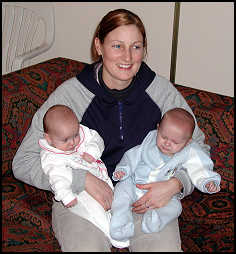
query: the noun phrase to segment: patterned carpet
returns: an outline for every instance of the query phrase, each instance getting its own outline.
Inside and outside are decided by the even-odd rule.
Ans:
[[[33,115],[54,89],[64,81],[80,72],[85,64],[76,61],[63,58],[57,58],[2,76],[2,83],[2,252],[61,252],[60,247],[54,236],[51,225],[51,216],[52,194],[22,183],[14,178],[11,169],[12,159],[24,136],[30,124]],[[221,191],[214,195],[207,195],[195,190],[191,196],[186,197],[183,201],[183,211],[179,219],[183,251],[194,252],[234,252],[234,103],[233,98],[182,86],[176,85],[177,89],[182,93],[194,111],[200,127],[206,135],[206,141],[211,147],[212,158],[215,163],[215,170],[222,175]]]

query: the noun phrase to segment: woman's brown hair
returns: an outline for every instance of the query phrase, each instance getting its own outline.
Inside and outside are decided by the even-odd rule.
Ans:
[[[118,9],[111,11],[104,16],[98,25],[95,31],[92,42],[91,47],[91,57],[94,62],[101,60],[101,56],[100,55],[99,56],[95,47],[95,37],[99,38],[100,42],[103,43],[105,38],[109,32],[110,32],[120,26],[125,25],[136,25],[137,27],[140,31],[143,37],[143,44],[145,55],[147,52],[147,42],[145,28],[143,23],[139,17],[137,15],[130,11],[125,9]]]

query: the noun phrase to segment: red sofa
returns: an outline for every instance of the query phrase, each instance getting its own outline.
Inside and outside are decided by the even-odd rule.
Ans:
[[[52,193],[37,189],[15,179],[12,173],[12,160],[30,124],[32,117],[36,111],[54,89],[64,81],[77,74],[82,70],[85,64],[74,60],[63,58],[55,58],[2,76],[2,252],[61,252],[60,247],[54,236],[51,224],[51,217]],[[196,190],[182,201],[183,211],[179,219],[180,230],[182,241],[182,250],[188,252],[234,252],[234,246],[234,130],[234,102],[233,98],[183,86],[175,85],[186,99],[196,115],[199,124],[206,136],[206,141],[211,147],[211,153],[215,166],[215,170],[222,175],[221,191],[213,195],[204,194]]]

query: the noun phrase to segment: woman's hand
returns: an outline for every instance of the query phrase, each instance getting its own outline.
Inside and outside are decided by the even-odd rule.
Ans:
[[[182,187],[182,185],[177,178],[172,178],[166,181],[157,182],[146,184],[137,184],[136,186],[141,189],[147,190],[147,191],[140,199],[133,203],[133,207],[132,211],[136,213],[141,214],[145,212],[149,209],[153,209],[162,207],[166,205],[175,194],[179,193]]]
[[[86,176],[85,185],[85,190],[96,200],[103,206],[106,211],[110,209],[111,209],[111,205],[113,198],[113,192],[109,185],[107,183],[88,172],[87,172]]]

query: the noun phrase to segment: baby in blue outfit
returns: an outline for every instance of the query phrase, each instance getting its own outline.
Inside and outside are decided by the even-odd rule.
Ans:
[[[165,113],[161,121],[157,126],[157,130],[150,131],[142,143],[142,144],[132,148],[126,152],[113,173],[113,180],[117,181],[121,181],[115,185],[114,196],[112,206],[112,215],[110,227],[110,233],[112,238],[121,241],[126,241],[134,235],[134,228],[132,210],[132,204],[144,195],[145,191],[136,187],[136,184],[143,184],[160,181],[167,180],[173,176],[175,170],[186,169],[194,186],[201,191],[207,193],[215,193],[220,191],[220,184],[221,178],[219,174],[213,171],[213,163],[208,154],[206,154],[198,144],[192,140],[192,136],[195,126],[195,122],[193,116],[188,112],[181,108],[174,108]],[[153,208],[146,203],[148,210],[143,214],[142,223],[142,232],[149,233],[161,231],[168,223],[179,216],[182,211],[181,203],[178,197],[174,196],[165,207],[157,208]]]

